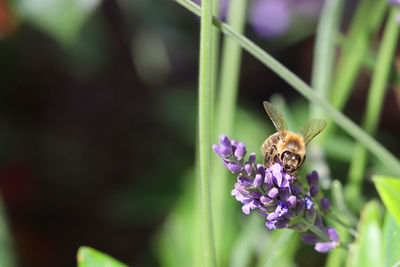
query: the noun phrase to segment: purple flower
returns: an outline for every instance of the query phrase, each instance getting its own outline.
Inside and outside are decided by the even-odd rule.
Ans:
[[[316,197],[318,195],[319,189],[318,185],[312,185],[311,187],[310,185],[309,194],[311,197]]]
[[[250,22],[254,29],[256,33],[263,37],[268,38],[275,38],[280,36],[284,34],[287,30],[289,26],[290,22],[290,14],[286,2],[281,0],[256,0],[250,9]]]
[[[320,206],[323,212],[326,213],[331,209],[331,205],[330,201],[326,198],[322,198],[320,204]]]
[[[329,234],[330,240],[322,240],[318,237],[312,234],[305,234],[302,239],[307,243],[314,244],[316,250],[323,253],[328,251],[335,247],[339,244],[337,233],[333,228],[325,228],[323,225],[321,214],[325,214],[330,208],[330,201],[324,198],[316,197],[320,195],[318,184],[318,173],[315,171],[307,175],[307,180],[308,186],[303,186],[302,182],[295,177],[284,171],[281,163],[275,163],[266,168],[262,165],[257,163],[255,153],[249,153],[247,161],[245,159],[247,152],[245,144],[229,138],[223,134],[219,136],[220,145],[213,144],[212,148],[221,159],[228,170],[237,175],[237,180],[231,193],[242,205],[242,212],[247,215],[253,210],[259,210],[257,211],[267,219],[265,224],[268,229],[276,229],[287,228],[296,229],[304,232],[308,230],[305,222],[298,221],[305,220]]]
[[[306,209],[308,210],[312,210],[311,209],[313,206],[314,202],[307,196],[305,198]]]
[[[285,218],[279,218],[276,220],[272,220],[274,221],[268,220],[266,222],[266,227],[271,230],[275,229],[279,229],[286,228],[289,226],[289,220]]]
[[[237,146],[237,147],[234,154],[237,159],[240,160],[244,157],[247,152],[245,144],[242,142],[240,142]]]
[[[254,198],[243,195],[242,193],[235,189],[234,188],[231,192],[231,195],[235,196],[236,200],[242,203],[243,204],[242,209],[243,213],[248,214],[246,215],[250,214],[250,210],[256,209],[257,207],[256,203],[254,203]]]
[[[230,162],[224,161],[224,165],[225,165],[227,169],[233,173],[237,173],[241,171],[242,170],[242,166],[239,164],[234,162]]]
[[[328,252],[339,245],[339,237],[335,229],[331,227],[327,227],[325,231],[328,234],[330,241],[326,241],[322,242],[318,237],[312,234],[303,234],[301,238],[305,242],[309,244],[315,244],[314,249],[319,252],[322,253],[326,253]]]
[[[254,182],[254,187],[258,187],[262,185],[263,181],[263,178],[261,174],[257,174],[255,177]]]
[[[296,196],[292,195],[287,199],[288,207],[290,208],[294,208],[296,206],[297,200]]]
[[[288,212],[288,208],[286,202],[278,200],[278,205],[275,211],[275,213],[276,213],[278,217],[282,217],[284,215]]]
[[[317,172],[315,171],[314,170],[311,174],[307,174],[306,177],[308,185],[312,186],[315,185],[317,186],[319,181],[319,176]]]
[[[251,164],[256,162],[256,155],[253,151],[251,154],[250,152],[249,159],[249,163]]]
[[[301,237],[304,242],[313,245],[315,245],[314,248],[317,251],[321,253],[326,253],[328,252],[339,245],[339,237],[335,229],[331,227],[327,227],[325,230],[321,229],[328,234],[329,240],[329,241],[323,240],[325,241],[323,241],[315,235],[313,234],[303,234]]]
[[[270,198],[274,198],[273,199],[277,197],[279,194],[279,190],[277,188],[273,187],[268,193],[268,197]]]
[[[303,234],[301,237],[302,241],[308,244],[313,245],[317,243],[318,241],[318,237],[313,234]]]
[[[297,199],[297,205],[296,209],[298,213],[302,213],[304,211],[305,207],[305,202],[303,198],[299,197]]]
[[[230,141],[227,136],[221,134],[220,137],[220,143],[219,150],[220,154],[224,156],[225,157],[229,157],[232,153],[232,146]]]

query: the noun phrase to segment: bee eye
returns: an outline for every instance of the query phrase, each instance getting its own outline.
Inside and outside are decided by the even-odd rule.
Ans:
[[[288,151],[284,151],[281,156],[281,158],[282,162],[284,158],[289,157],[290,157],[290,152]]]
[[[296,153],[295,157],[298,163],[299,165],[301,161],[301,160],[300,156],[297,154]]]

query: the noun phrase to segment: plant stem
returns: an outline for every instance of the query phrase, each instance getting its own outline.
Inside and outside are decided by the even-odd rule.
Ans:
[[[261,62],[268,67],[289,84],[297,91],[306,98],[313,103],[320,106],[339,126],[350,135],[369,149],[371,153],[389,169],[400,174],[400,161],[394,156],[384,147],[338,110],[332,106],[329,102],[317,95],[312,88],[279,62],[258,46],[244,36],[240,34],[228,25],[223,23],[214,17],[213,21],[214,25],[218,28],[225,34],[229,36],[239,44],[247,51]],[[194,13],[200,16],[200,8],[193,2],[186,0],[174,0]]]
[[[305,219],[306,218],[302,218],[301,217],[300,222],[306,225],[308,229],[316,235],[325,242],[329,242],[331,241],[329,237],[328,233],[327,233],[323,231],[318,227],[313,224],[312,224]]]
[[[200,53],[199,76],[199,151],[200,173],[202,217],[204,254],[203,254],[205,266],[215,266],[215,258],[212,221],[211,196],[210,193],[210,151],[211,113],[211,102],[213,93],[212,80],[212,40],[212,0],[202,0],[200,36]]]
[[[331,213],[328,215],[328,219],[329,218],[333,220],[347,229],[349,233],[355,237],[357,237],[357,231],[353,228],[347,224],[345,223],[336,216],[335,214]]]
[[[215,137],[222,133],[229,136],[233,135],[233,130],[234,120],[236,113],[236,106],[241,62],[242,48],[235,42],[226,36],[224,36],[222,49],[221,70],[219,84],[219,90],[216,104],[217,114],[215,128]],[[218,163],[218,165],[212,165],[212,177],[218,177],[218,179],[212,179],[211,183],[212,187],[212,201],[215,236],[215,250],[218,257],[217,265],[226,265],[230,255],[235,236],[231,233],[237,232],[237,224],[233,223],[234,217],[234,207],[231,203],[230,194],[230,174]],[[227,22],[233,28],[242,34],[246,19],[246,11],[247,1],[239,0],[230,0],[228,5]],[[214,30],[219,33],[218,29],[214,26]]]
[[[326,0],[320,18],[317,30],[316,37],[313,61],[312,76],[311,85],[320,97],[327,99],[331,81],[335,52],[335,45],[334,40],[339,27],[340,18],[342,13],[342,9],[344,0]],[[320,116],[321,111],[320,107],[311,104],[311,116]]]
[[[383,103],[390,75],[390,72],[394,58],[399,34],[399,27],[397,23],[396,18],[399,10],[394,7],[391,11],[387,20],[382,40],[380,45],[368,95],[365,115],[363,119],[363,127],[366,132],[373,135],[376,131],[381,113]],[[362,203],[359,202],[361,195],[360,190],[367,162],[367,149],[359,143],[357,143],[353,155],[348,178],[349,182],[345,192],[346,199],[351,203],[358,204],[353,207],[355,209],[360,207]]]
[[[346,37],[351,43],[351,45],[342,45],[342,54],[338,63],[332,88],[331,102],[333,106],[341,110],[342,110],[350,94],[353,85],[362,65],[362,62],[368,50],[368,47],[372,34],[378,30],[384,17],[387,6],[386,0],[361,0],[357,6],[356,13],[353,20],[347,37]]]

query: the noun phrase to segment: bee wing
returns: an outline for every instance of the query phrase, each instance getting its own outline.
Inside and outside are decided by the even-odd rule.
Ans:
[[[274,125],[278,132],[280,132],[280,133],[283,138],[286,134],[287,127],[287,123],[285,122],[283,117],[281,113],[270,103],[268,101],[264,101],[263,103],[264,107],[265,110],[272,121]]]
[[[322,131],[325,129],[327,123],[326,122],[324,119],[315,119],[308,121],[302,125],[299,129],[299,132],[303,137],[305,144],[307,144],[317,135]]]

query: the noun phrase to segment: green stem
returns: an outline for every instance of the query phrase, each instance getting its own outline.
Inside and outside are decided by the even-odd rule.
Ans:
[[[397,24],[396,17],[399,11],[398,9],[393,8],[390,13],[386,24],[381,44],[380,45],[368,95],[365,115],[363,119],[363,127],[366,132],[373,135],[376,131],[381,113],[383,103],[390,76],[390,72],[395,55],[399,33],[399,25]],[[362,144],[358,143],[354,151],[349,173],[349,183],[346,189],[346,199],[350,201],[349,203],[359,203],[358,207],[352,207],[357,209],[361,204],[359,200],[361,193],[360,191],[367,162],[367,150]]]
[[[213,90],[212,85],[212,40],[212,0],[203,0],[201,12],[200,47],[199,82],[199,156],[200,174],[202,214],[203,238],[204,251],[203,255],[204,259],[205,266],[216,266],[214,247],[212,219],[211,199],[210,190],[210,150],[211,110]]]
[[[349,225],[345,223],[334,214],[333,213],[329,213],[331,214],[328,214],[328,218],[329,218],[341,225],[347,229],[349,233],[355,237],[357,237],[357,231]]]
[[[312,76],[311,84],[319,96],[327,100],[330,86],[335,54],[335,45],[334,41],[336,33],[338,30],[344,0],[326,0],[320,18],[317,30],[316,37],[313,61]],[[311,116],[320,116],[320,107],[311,104]]]
[[[216,104],[217,113],[215,129],[216,129],[215,136],[223,133],[229,136],[233,135],[233,130],[234,120],[236,113],[236,105],[241,62],[242,48],[228,37],[224,36],[221,64],[221,70],[219,88],[220,89]],[[229,258],[234,240],[233,233],[237,232],[237,224],[233,223],[234,217],[234,206],[230,204],[231,177],[224,167],[223,168],[218,161],[217,165],[213,165],[211,177],[218,177],[218,179],[212,179],[212,200],[215,236],[215,246],[218,257],[217,265],[225,265]],[[228,7],[227,22],[233,28],[242,34],[246,19],[246,11],[247,1],[239,0],[230,0]],[[215,31],[220,31],[214,27]]]
[[[342,13],[343,0],[326,0],[320,18],[317,30],[313,60],[312,77],[311,84],[317,94],[323,99],[327,99],[330,86],[335,54],[335,37],[339,27],[340,18]],[[326,162],[326,157],[322,150],[320,143],[323,139],[318,139],[308,148],[310,161],[308,161],[313,163],[313,169],[326,170],[325,172],[320,172],[320,183],[322,188],[329,189],[331,181],[329,165]],[[310,103],[310,117],[324,117],[320,107]],[[311,171],[309,163],[308,163],[307,168]]]
[[[384,17],[387,6],[386,0],[361,0],[358,6],[347,37],[346,37],[351,43],[351,45],[342,45],[342,54],[338,63],[332,88],[331,102],[333,106],[341,110],[342,110],[350,94],[354,83],[361,68],[363,60],[368,50],[368,47],[372,34],[378,30]]]
[[[268,67],[289,84],[297,91],[314,104],[320,106],[342,129],[369,149],[372,154],[388,168],[399,173],[400,173],[400,161],[394,156],[384,147],[338,110],[335,108],[327,101],[316,94],[313,89],[288,69],[258,46],[244,36],[240,34],[228,25],[215,18],[214,17],[213,22],[215,26],[238,43],[247,51],[261,62]],[[189,10],[198,15],[200,15],[200,8],[193,2],[186,0],[174,0]]]
[[[309,230],[312,232],[325,242],[329,242],[331,241],[329,237],[328,233],[325,232],[318,227],[308,221],[304,218],[302,218],[298,221],[300,222],[307,226],[308,230]]]
[[[213,39],[211,51],[212,57],[211,62],[212,60],[211,66],[213,66],[212,70],[211,71],[211,85],[213,89],[212,92],[211,96],[210,105],[211,115],[210,113],[211,121],[211,128],[212,126],[211,132],[214,132],[215,128],[215,106],[216,92],[215,88],[217,88],[218,76],[218,69],[219,51],[220,33],[218,29],[214,27],[212,27],[212,39]],[[217,16],[219,13],[219,0],[213,0],[213,4],[212,11],[213,16]]]

